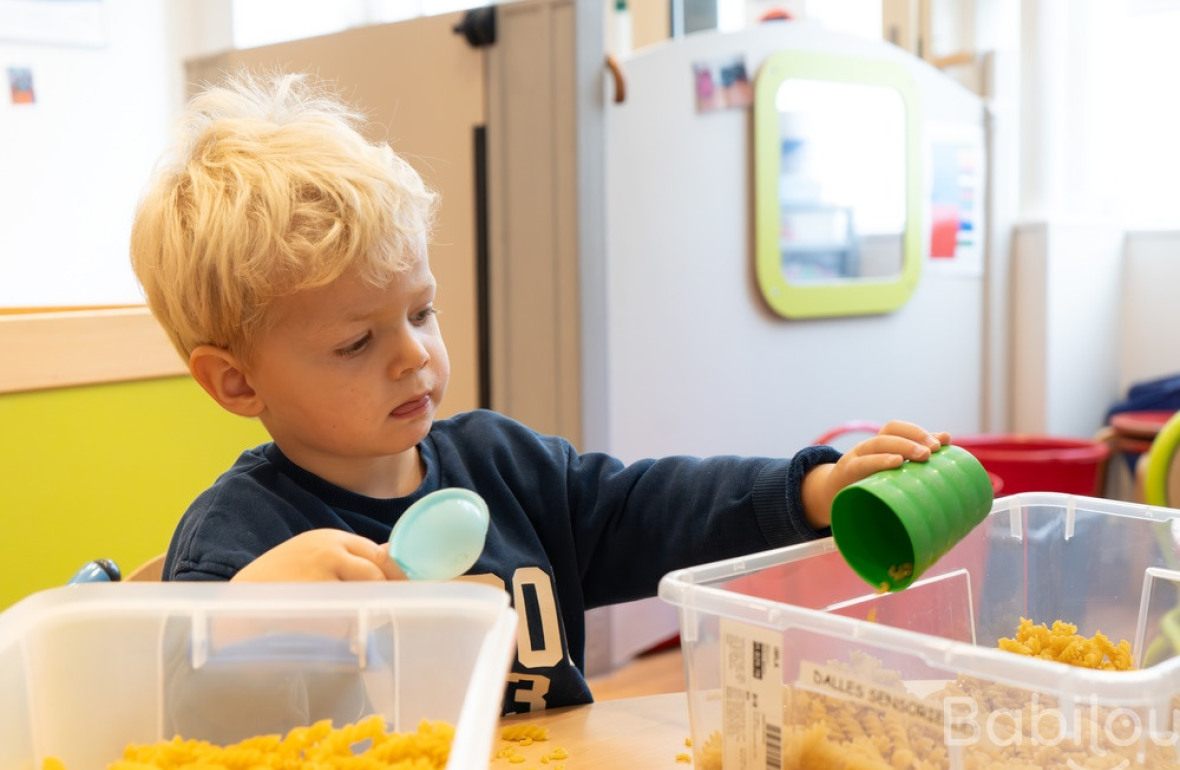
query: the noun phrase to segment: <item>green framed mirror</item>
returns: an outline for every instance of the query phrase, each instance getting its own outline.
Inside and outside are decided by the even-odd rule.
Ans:
[[[800,51],[781,51],[766,58],[755,83],[754,128],[756,277],[762,296],[774,312],[789,318],[875,314],[896,310],[908,300],[918,282],[921,266],[920,187],[922,178],[916,88],[908,71],[899,63]]]

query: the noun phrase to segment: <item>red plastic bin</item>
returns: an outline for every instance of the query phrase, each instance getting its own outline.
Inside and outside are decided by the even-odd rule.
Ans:
[[[1027,492],[1057,492],[1098,497],[1102,490],[1101,469],[1109,454],[1109,446],[1099,441],[1030,435],[997,435],[953,436],[952,441],[973,454],[989,473],[996,474],[1002,481],[1002,488],[1005,495]]]
[[[1105,443],[1094,440],[1015,434],[983,434],[963,436],[954,435],[951,442],[973,453],[991,477],[995,494],[1009,495],[1024,492],[1057,492],[1100,497],[1103,488],[1102,469],[1110,450]],[[877,433],[881,427],[879,423],[868,421],[848,421],[822,434],[812,443],[825,445],[836,438],[849,433]]]

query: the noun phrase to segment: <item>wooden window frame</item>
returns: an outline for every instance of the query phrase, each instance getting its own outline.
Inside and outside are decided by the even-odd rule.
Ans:
[[[54,309],[7,309],[0,312],[0,394],[186,375],[187,367],[146,307],[118,307]]]

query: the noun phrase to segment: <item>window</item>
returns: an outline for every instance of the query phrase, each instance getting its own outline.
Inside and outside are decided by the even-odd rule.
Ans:
[[[1106,153],[1111,167],[1113,195],[1105,196],[1118,212],[1122,225],[1131,228],[1180,226],[1180,150],[1177,145],[1180,134],[1180,103],[1170,92],[1168,84],[1174,74],[1180,71],[1180,48],[1175,45],[1180,36],[1180,2],[1138,0],[1130,4],[1121,24],[1112,31],[1114,40],[1109,65],[1114,73],[1109,92],[1093,95],[1101,101],[1095,107],[1104,113],[1112,140],[1108,148],[1094,147],[1095,154]]]
[[[487,0],[331,0],[233,0],[233,34],[235,48],[247,48],[337,32],[352,27],[399,21],[420,16],[433,15],[492,4]]]

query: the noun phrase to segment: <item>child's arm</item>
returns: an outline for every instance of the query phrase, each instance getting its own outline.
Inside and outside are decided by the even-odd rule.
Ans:
[[[891,421],[876,435],[857,444],[835,463],[827,463],[816,466],[803,478],[802,499],[805,517],[812,526],[818,529],[829,526],[831,503],[837,493],[845,487],[879,471],[900,466],[906,460],[924,462],[929,459],[931,452],[951,441],[946,432],[933,434],[914,424],[901,421]]]
[[[299,534],[264,553],[237,573],[232,581],[244,582],[358,581],[404,579],[404,575],[392,560],[386,547],[356,534],[334,529],[316,529]]]

